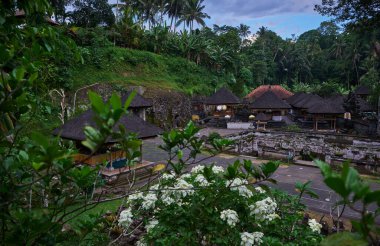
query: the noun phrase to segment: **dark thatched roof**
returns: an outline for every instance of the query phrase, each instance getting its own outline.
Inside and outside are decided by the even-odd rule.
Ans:
[[[371,90],[370,89],[368,86],[364,85],[361,85],[359,86],[355,89],[354,94],[359,95],[369,95]]]
[[[358,105],[359,103],[360,112],[376,112],[377,110],[376,111],[376,106],[375,106],[371,104],[365,100],[359,97],[357,99]]]
[[[277,97],[275,93],[271,91],[266,91],[265,93],[261,95],[261,96],[251,103],[249,107],[255,109],[288,109],[292,107],[288,104],[288,103],[281,99]]]
[[[259,113],[255,118],[254,120],[259,121],[268,121],[272,118],[271,117],[263,113]]]
[[[308,113],[315,114],[341,114],[345,113],[345,111],[342,105],[342,104],[334,102],[334,101],[326,99],[323,99],[313,105],[307,109]]]
[[[323,98],[315,94],[305,94],[301,96],[291,104],[293,107],[307,109],[311,107],[322,100],[323,100]]]
[[[152,102],[148,99],[144,98],[144,97],[137,93],[136,94],[131,103],[129,107],[130,108],[136,108],[151,107],[153,106]],[[124,94],[121,99],[123,104],[124,104],[131,92],[128,92]]]
[[[217,91],[212,95],[210,97],[206,98],[205,103],[209,105],[221,105],[236,104],[240,104],[240,99],[229,90],[223,87]]]
[[[304,92],[296,92],[294,95],[286,99],[287,102],[291,105],[295,102],[307,94]]]
[[[53,131],[53,135],[59,136],[63,138],[73,140],[80,141],[85,140],[84,127],[88,125],[91,126],[96,127],[96,124],[93,119],[94,118],[94,114],[92,110],[88,110],[72,119],[68,121],[63,125],[57,128]],[[116,125],[115,124],[114,130],[117,131],[120,124],[124,125],[127,131],[127,132],[136,133],[139,138],[144,138],[153,137],[158,135],[162,133],[162,129],[154,125],[149,123],[134,115],[131,113],[122,117]],[[112,139],[108,139],[106,143],[112,143],[116,141]]]

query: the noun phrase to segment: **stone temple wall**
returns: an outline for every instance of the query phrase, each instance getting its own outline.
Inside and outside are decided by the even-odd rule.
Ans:
[[[325,161],[331,164],[338,164],[347,160],[359,167],[371,172],[379,172],[380,168],[376,168],[380,162],[380,139],[373,139],[342,135],[318,133],[309,133],[303,132],[299,133],[291,132],[246,132],[238,135],[234,135],[227,137],[236,141],[234,152],[247,155],[264,156],[270,153],[274,153],[278,155],[283,155],[285,159],[289,155],[294,157],[294,159],[312,160],[314,157]]]

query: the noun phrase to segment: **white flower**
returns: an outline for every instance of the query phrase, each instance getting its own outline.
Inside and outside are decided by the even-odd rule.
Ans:
[[[118,221],[120,226],[122,226],[126,228],[128,228],[133,221],[133,215],[131,211],[131,208],[130,208],[123,210],[120,214],[119,219]]]
[[[183,179],[187,179],[191,177],[191,174],[189,173],[188,173],[181,175],[181,177],[179,178]]]
[[[245,185],[246,185],[248,184],[247,180],[244,180],[239,178],[235,178],[235,179],[231,181],[232,180],[227,181],[226,186],[227,187],[231,187],[231,190],[234,190],[239,192],[239,195],[249,198],[253,195],[252,191],[248,189]]]
[[[167,205],[169,205],[175,202],[175,200],[170,196],[171,192],[164,192],[161,198],[162,202]]]
[[[190,195],[194,193],[193,186],[193,185],[188,183],[188,182],[182,179],[178,179],[174,187],[174,189],[179,189],[179,190],[174,192],[174,193],[177,197],[178,198],[183,197],[187,197],[185,196]]]
[[[159,223],[158,220],[153,220],[149,221],[149,222],[145,227],[148,233],[150,233],[148,232],[152,229]]]
[[[135,243],[137,244],[134,245],[139,246],[147,246],[147,245],[144,241],[143,243],[143,238],[139,238],[141,239]]]
[[[191,171],[191,173],[198,173],[203,172],[204,168],[204,166],[200,165],[196,165],[198,166],[193,167]]]
[[[248,246],[259,245],[263,242],[262,239],[262,237],[265,235],[261,232],[255,232],[251,233],[247,232],[242,232],[244,233],[240,233],[241,241],[241,245],[244,246]]]
[[[142,193],[140,192],[138,193],[136,193],[129,196],[128,199],[130,201],[135,201],[141,199],[145,198],[144,197]]]
[[[215,174],[224,173],[224,168],[221,166],[214,166],[213,165],[212,170]]]
[[[255,187],[255,189],[258,193],[262,194],[266,193],[266,191],[260,187]]]
[[[161,177],[161,179],[166,180],[174,179],[175,177],[175,175],[166,173],[164,173]]]
[[[259,201],[258,201],[253,205],[249,206],[251,211],[250,215],[255,215],[256,219],[261,220],[259,221],[267,220],[271,221],[272,220],[278,216],[274,215],[277,205],[275,201],[274,201],[269,197]]]
[[[195,179],[195,182],[199,183],[200,186],[209,186],[210,184],[204,176],[205,175],[199,174],[198,174]]]
[[[314,219],[309,219],[308,224],[310,228],[313,232],[320,233],[322,227],[323,226]]]
[[[280,216],[278,214],[274,213],[270,214],[268,214],[265,216],[268,221],[272,221],[272,220],[280,218]]]
[[[157,200],[157,196],[155,194],[151,193],[147,194],[143,199],[142,206],[143,209],[147,210],[155,207],[155,203]]]
[[[151,192],[154,192],[158,190],[159,190],[159,186],[161,185],[158,184],[154,184],[156,185],[152,185],[149,189],[154,191]]]
[[[233,227],[235,226],[237,222],[239,222],[238,214],[233,210],[227,209],[222,211],[220,217],[221,219],[227,222],[227,224]]]

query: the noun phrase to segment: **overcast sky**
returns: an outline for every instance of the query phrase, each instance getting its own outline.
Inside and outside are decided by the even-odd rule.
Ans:
[[[205,0],[204,3],[206,7],[205,10],[212,18],[206,22],[210,25],[215,24],[221,25],[225,24],[234,26],[243,23],[250,26],[252,33],[255,33],[259,27],[264,26],[274,31],[284,38],[291,37],[292,34],[296,34],[297,36],[308,30],[317,28],[322,21],[328,20],[328,18],[322,16],[314,11],[314,5],[320,3],[322,0]]]
[[[328,18],[320,15],[314,11],[314,5],[320,3],[322,0],[204,0],[205,7],[205,12],[211,16],[211,19],[207,20],[206,22],[208,26],[212,27],[213,24],[238,26],[241,23],[245,24],[251,27],[252,35],[257,31],[259,27],[264,26],[275,32],[284,38],[290,38],[292,34],[299,35],[306,31],[317,28],[322,21],[328,20]],[[117,0],[109,0],[110,3],[116,3]]]

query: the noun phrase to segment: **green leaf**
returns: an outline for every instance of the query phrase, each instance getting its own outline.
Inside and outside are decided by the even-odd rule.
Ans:
[[[329,177],[324,180],[327,186],[334,190],[336,192],[344,198],[347,198],[348,194],[349,196],[349,191],[346,189],[344,181],[339,177]]]
[[[380,190],[376,190],[376,191],[371,192],[367,194],[366,195],[364,198],[364,203],[367,204],[374,202],[380,202]]]
[[[111,104],[113,109],[116,110],[116,109],[120,109],[122,106],[121,100],[119,96],[117,94],[113,93],[109,101],[110,101]]]
[[[261,165],[260,167],[262,171],[266,178],[267,177],[268,177],[274,173],[278,168],[280,164],[278,161],[271,161]]]
[[[41,134],[42,133],[34,132],[31,135],[31,139],[46,149],[50,144],[49,145],[49,140],[46,136]]]
[[[15,68],[12,72],[12,75],[15,79],[19,81],[23,79],[26,71],[24,67],[17,67],[19,68]]]
[[[37,171],[41,169],[41,167],[45,164],[41,162],[42,163],[38,162],[40,163],[34,162],[33,161],[32,166],[36,171]]]
[[[124,104],[124,109],[126,110],[130,105],[136,94],[136,91],[132,91],[129,95],[127,99]]]
[[[98,113],[102,113],[104,111],[105,107],[104,103],[101,97],[101,96],[94,92],[90,91],[89,92],[89,98],[91,102],[92,108]]]

